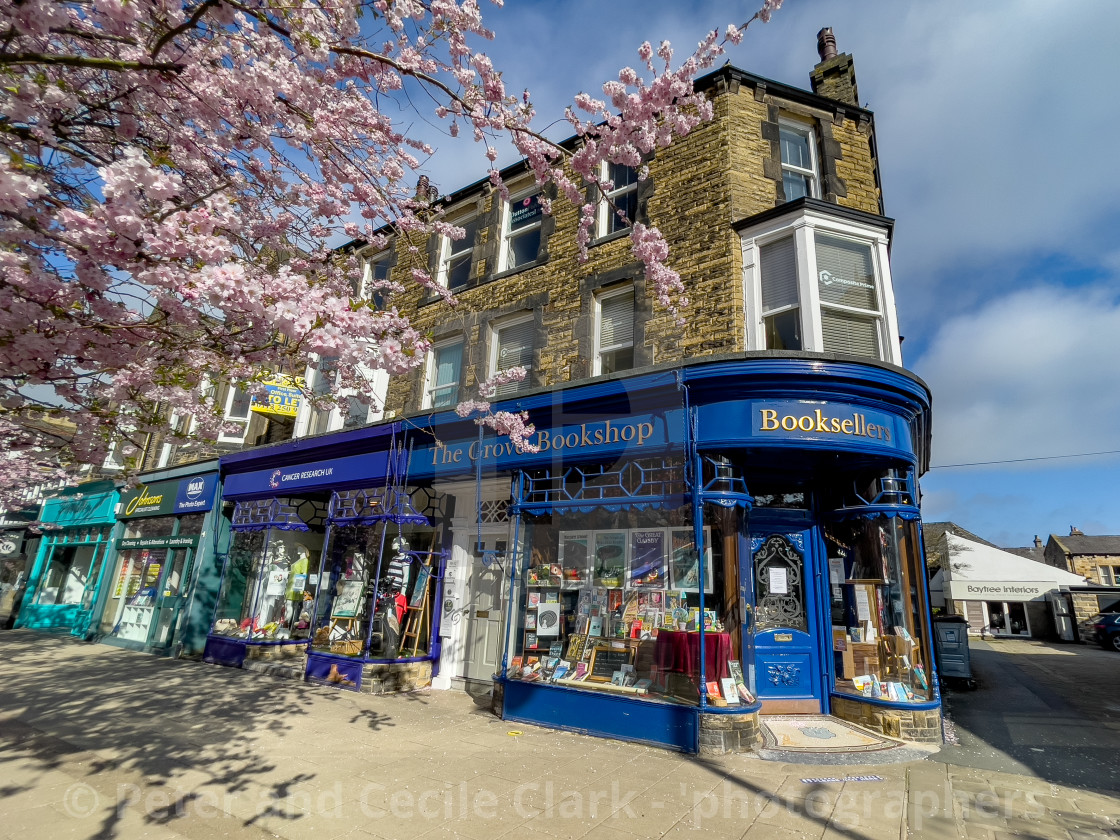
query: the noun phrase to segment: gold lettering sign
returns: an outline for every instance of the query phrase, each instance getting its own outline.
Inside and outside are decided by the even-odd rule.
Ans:
[[[135,512],[138,508],[143,507],[159,506],[162,502],[162,495],[148,496],[148,487],[144,486],[140,489],[140,493],[131,500],[126,507],[125,514],[130,515]]]
[[[825,415],[823,409],[815,409],[813,413],[797,416],[790,414],[779,417],[777,410],[769,409],[760,409],[760,419],[759,430],[763,432],[776,431],[815,433],[820,434],[856,436],[888,441],[892,440],[890,428],[885,425],[868,423],[865,415],[856,412],[850,419],[842,419]]]
[[[775,642],[792,642],[793,638],[792,634],[786,633],[781,633],[773,635]]]
[[[577,430],[568,431],[543,429],[538,431],[533,442],[541,452],[590,449],[601,446],[630,443],[640,447],[654,435],[654,426],[653,422],[643,421],[620,425],[608,420],[601,424],[581,424]],[[437,446],[432,449],[432,466],[458,464],[463,461],[464,453],[470,461],[519,454],[511,441],[507,441],[482,444],[475,440],[465,451],[462,447]]]

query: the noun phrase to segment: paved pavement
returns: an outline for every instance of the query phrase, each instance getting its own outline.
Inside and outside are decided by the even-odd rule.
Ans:
[[[23,631],[0,632],[0,838],[373,838],[677,838],[884,840],[1022,837],[1079,840],[1120,836],[1120,802],[1105,789],[1054,783],[1046,778],[948,764],[934,757],[905,763],[847,768],[762,761],[749,755],[707,760],[629,744],[502,722],[462,692],[434,692],[378,698],[195,663],[175,661]]]

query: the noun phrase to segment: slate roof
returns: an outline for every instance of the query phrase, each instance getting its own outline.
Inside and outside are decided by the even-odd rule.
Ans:
[[[1104,535],[1096,536],[1084,535],[1062,536],[1051,534],[1050,536],[1065,553],[1076,556],[1083,555],[1120,555],[1120,535]]]
[[[1014,548],[1002,548],[1003,551],[1037,562],[1045,564],[1044,551],[1043,547],[1037,548],[1031,545],[1030,547]]]

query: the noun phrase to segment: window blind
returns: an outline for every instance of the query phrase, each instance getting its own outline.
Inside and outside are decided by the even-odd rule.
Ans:
[[[532,319],[501,328],[498,332],[498,346],[495,373],[516,366],[520,366],[531,372],[532,368],[535,325]],[[524,381],[507,383],[496,390],[498,397],[514,394],[529,387],[529,376]]]
[[[829,352],[871,357],[879,359],[881,355],[879,338],[878,319],[854,316],[847,313],[821,309],[823,341],[823,351]]]
[[[794,238],[792,236],[761,246],[760,259],[762,302],[763,312],[799,303],[796,264],[796,252]]]
[[[600,350],[632,346],[634,338],[634,296],[632,292],[602,298],[600,302]]]
[[[879,310],[875,284],[875,277],[871,249],[868,244],[817,233],[815,238],[819,292],[822,302],[838,304],[875,312]]]

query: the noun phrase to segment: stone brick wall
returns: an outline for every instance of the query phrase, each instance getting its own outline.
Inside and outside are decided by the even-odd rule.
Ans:
[[[629,284],[635,289],[637,367],[744,350],[745,315],[743,302],[741,249],[731,223],[770,209],[784,201],[777,124],[786,115],[815,125],[825,201],[879,214],[881,203],[871,122],[867,113],[807,95],[785,100],[766,87],[728,71],[716,77],[709,90],[716,116],[669,149],[658,152],[649,159],[649,179],[639,185],[639,219],[659,228],[670,246],[670,262],[686,283],[690,302],[683,329],[655,302],[630,251],[629,237],[616,235],[591,244],[587,263],[580,264],[575,239],[579,211],[562,197],[553,200],[553,217],[546,218],[537,262],[510,272],[495,272],[499,255],[501,208],[498,196],[486,184],[448,209],[447,219],[452,222],[466,213],[477,213],[482,223],[476,242],[472,278],[454,311],[406,281],[411,267],[437,269],[438,241],[397,241],[392,276],[410,287],[393,302],[412,317],[418,330],[438,340],[463,336],[466,350],[459,398],[466,398],[488,373],[492,322],[522,313],[533,317],[537,336],[532,386],[553,387],[588,377],[592,371],[594,294]],[[391,381],[386,408],[394,416],[420,412],[425,370]],[[527,174],[508,179],[512,194],[531,185]]]
[[[832,697],[832,715],[851,722],[893,738],[917,742],[942,743],[941,710],[925,710],[889,708],[846,698]]]
[[[432,676],[432,663],[427,661],[404,663],[373,663],[363,666],[361,692],[379,695],[384,694],[413,691],[430,687]]]
[[[700,718],[699,751],[702,756],[754,751],[762,741],[757,711],[738,714],[702,714]]]

